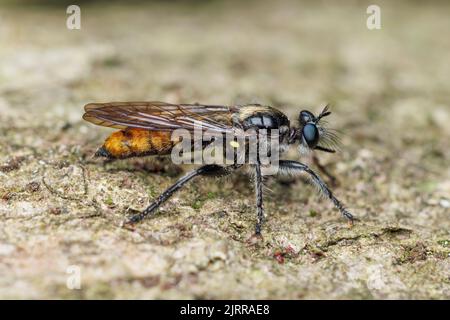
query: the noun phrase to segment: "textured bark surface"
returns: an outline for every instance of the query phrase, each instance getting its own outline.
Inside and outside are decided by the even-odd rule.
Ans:
[[[371,3],[325,4],[286,2],[282,4],[229,1],[206,4],[138,4],[127,6],[82,3],[82,30],[65,29],[66,8],[54,5],[30,7],[4,6],[0,8],[0,275],[0,298],[339,298],[369,299],[374,298],[450,298],[450,85],[450,39],[443,32],[450,29],[449,5],[442,1],[432,5],[381,2],[382,30],[370,31],[366,28],[366,7]],[[301,109],[308,108],[317,113],[326,103],[332,104],[331,126],[342,131],[342,151],[334,155],[320,154],[322,162],[340,179],[335,193],[360,220],[350,229],[336,210],[303,179],[281,182],[269,178],[265,198],[266,217],[262,241],[247,241],[253,233],[256,216],[253,185],[243,174],[219,179],[202,178],[190,184],[167,203],[156,217],[145,221],[131,230],[120,227],[126,215],[143,208],[186,170],[165,159],[150,158],[104,163],[91,157],[111,130],[93,126],[80,120],[84,103],[123,100],[159,100],[173,102],[227,104],[257,102],[273,105],[295,119]],[[81,272],[81,290],[71,290],[66,286],[73,270]],[[299,158],[293,148],[287,157]]]

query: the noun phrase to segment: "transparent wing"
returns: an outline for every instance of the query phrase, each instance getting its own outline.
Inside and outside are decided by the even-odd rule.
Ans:
[[[128,127],[159,131],[172,131],[178,129],[186,129],[192,131],[197,128],[206,131],[206,130],[223,133],[235,133],[232,123],[232,117],[233,113],[238,111],[237,107],[193,104],[173,104],[162,102],[153,101],[151,102],[121,102],[99,103],[90,103],[85,106],[85,112],[83,119],[94,124],[113,128],[124,129]]]

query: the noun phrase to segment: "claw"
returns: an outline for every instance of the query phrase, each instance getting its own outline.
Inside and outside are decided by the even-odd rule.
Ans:
[[[249,245],[256,245],[263,242],[264,239],[261,233],[255,233],[247,239],[246,242]]]
[[[347,223],[349,228],[352,228],[354,226],[354,222],[352,218],[350,221],[349,219]]]
[[[125,221],[124,222],[125,225],[130,225],[135,224],[142,220],[141,214],[138,214],[134,215],[130,217]]]

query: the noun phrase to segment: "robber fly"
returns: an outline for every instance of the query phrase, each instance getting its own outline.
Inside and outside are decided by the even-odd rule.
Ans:
[[[317,116],[306,110],[301,111],[295,125],[291,126],[288,117],[273,107],[254,104],[239,106],[206,105],[196,104],[173,104],[161,102],[113,102],[111,103],[91,103],[86,105],[83,119],[98,125],[120,129],[109,136],[105,141],[102,147],[97,150],[96,155],[110,159],[119,159],[155,155],[168,155],[179,141],[171,139],[171,133],[178,129],[193,131],[199,122],[203,128],[220,133],[240,135],[248,129],[259,130],[277,129],[281,153],[291,145],[298,143],[300,154],[316,150],[327,152],[335,152],[332,146],[336,139],[335,134],[326,128],[322,119],[331,113],[327,107]],[[188,173],[165,191],[144,210],[128,219],[126,223],[134,224],[155,213],[160,206],[189,181],[198,176],[221,176],[230,174],[243,165],[235,163],[230,165],[206,164]],[[278,174],[294,176],[306,173],[322,194],[326,196],[349,222],[353,222],[353,216],[336,197],[320,177],[304,163],[288,160],[280,160]],[[245,164],[254,175],[256,194],[257,218],[255,233],[260,234],[264,218],[263,201],[263,176],[261,163],[257,160],[254,164]]]

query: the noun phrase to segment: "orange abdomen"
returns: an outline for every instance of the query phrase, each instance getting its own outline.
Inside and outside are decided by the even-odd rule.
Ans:
[[[170,153],[175,143],[176,142],[171,141],[171,133],[162,131],[151,131],[143,129],[133,128],[128,128],[113,133],[106,139],[101,149],[97,150],[97,155],[104,156],[111,158],[125,158],[152,155],[166,155]]]

